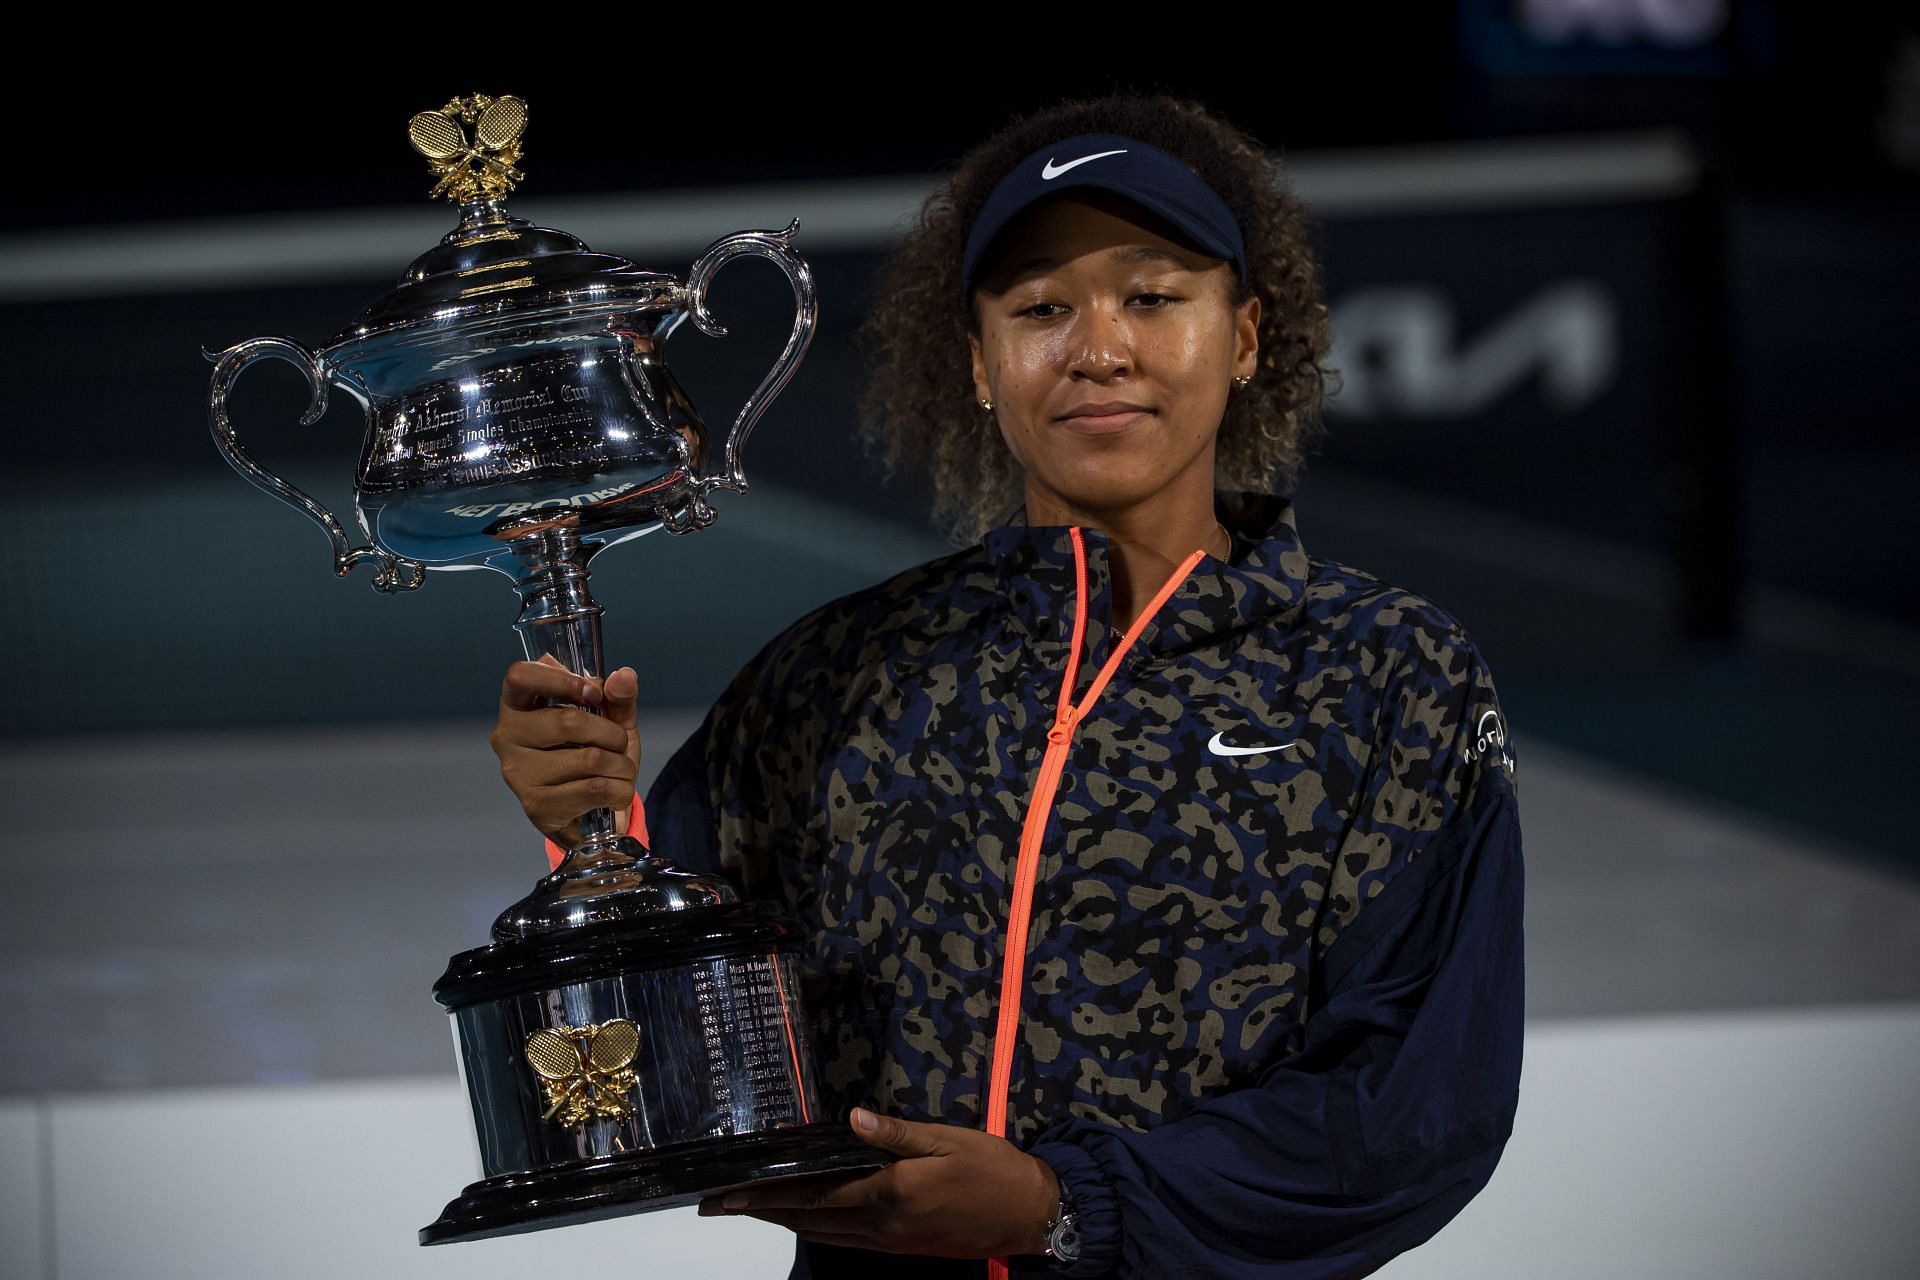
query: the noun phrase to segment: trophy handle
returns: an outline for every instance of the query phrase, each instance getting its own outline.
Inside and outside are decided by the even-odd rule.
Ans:
[[[299,420],[304,426],[320,419],[328,404],[328,382],[315,354],[291,339],[265,337],[246,340],[218,354],[203,352],[215,364],[210,391],[209,411],[213,440],[223,457],[251,484],[309,516],[325,530],[333,546],[335,574],[345,577],[361,561],[373,561],[377,567],[372,586],[383,592],[418,589],[424,583],[425,569],[421,563],[392,555],[370,546],[353,547],[333,514],[299,488],[259,465],[239,444],[225,404],[230,390],[240,373],[259,359],[279,358],[301,369],[313,390],[309,407]]]
[[[747,437],[771,401],[786,385],[810,343],[817,318],[818,307],[812,271],[805,260],[791,250],[789,241],[800,225],[796,218],[782,231],[741,231],[715,242],[695,262],[688,275],[687,294],[695,324],[708,336],[723,337],[728,331],[715,321],[705,305],[709,283],[719,268],[739,255],[767,257],[782,269],[791,284],[797,309],[788,341],[770,371],[743,405],[730,430],[724,448],[724,471],[699,478],[696,483],[700,499],[716,487],[745,492],[747,485],[741,457]]]

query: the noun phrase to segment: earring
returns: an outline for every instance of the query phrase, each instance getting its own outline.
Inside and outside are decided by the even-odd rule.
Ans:
[[[993,405],[991,400],[983,397],[978,400],[979,405],[984,412],[989,413],[993,413]]]
[[[1244,390],[1252,382],[1252,375],[1243,375],[1232,379],[1232,383],[1235,390]]]

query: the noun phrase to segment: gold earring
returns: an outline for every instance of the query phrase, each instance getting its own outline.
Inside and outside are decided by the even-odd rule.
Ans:
[[[1252,375],[1243,375],[1232,379],[1233,387],[1237,390],[1244,390],[1252,382]]]
[[[993,405],[991,400],[983,397],[978,400],[979,405],[984,412],[989,413],[993,413]]]

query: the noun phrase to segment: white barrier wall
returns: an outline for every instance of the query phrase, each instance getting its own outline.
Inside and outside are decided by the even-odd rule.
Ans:
[[[1397,1279],[1736,1277],[1740,1280],[1911,1277],[1920,1236],[1912,1210],[1920,1191],[1920,1099],[1911,1065],[1920,1058],[1920,1004],[1548,1023],[1530,1027],[1520,1118],[1505,1160],[1488,1190],[1438,1238],[1379,1273]],[[703,1220],[686,1210],[473,1244],[419,1249],[413,1235],[475,1172],[465,1105],[450,1068],[445,1079],[54,1097],[0,1107],[0,1276],[23,1280],[259,1276],[288,1280],[405,1276],[514,1280],[554,1271],[601,1276],[697,1274],[703,1280],[784,1276],[791,1246],[784,1231],[746,1220]]]

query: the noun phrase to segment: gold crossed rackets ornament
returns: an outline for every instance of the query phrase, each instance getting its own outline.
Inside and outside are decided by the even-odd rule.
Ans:
[[[420,112],[409,121],[408,136],[413,148],[426,157],[439,178],[429,197],[444,196],[459,204],[504,197],[525,177],[516,166],[522,152],[522,137],[528,120],[528,104],[514,96],[491,97],[477,94],[453,99],[439,109]]]
[[[540,1079],[548,1106],[542,1117],[573,1131],[580,1131],[592,1119],[626,1120],[635,1111],[627,1096],[637,1081],[631,1065],[639,1049],[640,1031],[632,1021],[617,1019],[601,1024],[536,1030],[527,1039],[524,1055]]]

